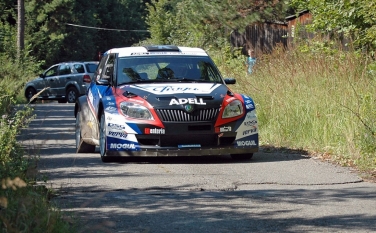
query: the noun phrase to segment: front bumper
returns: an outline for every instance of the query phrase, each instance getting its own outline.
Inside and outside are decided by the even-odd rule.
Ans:
[[[175,147],[159,149],[151,148],[142,148],[141,150],[133,151],[115,151],[111,150],[106,153],[107,156],[113,156],[136,157],[163,157],[186,156],[203,156],[218,155],[241,154],[247,154],[254,153],[258,152],[259,147],[246,147],[242,148],[230,146],[226,147],[218,147],[214,148],[212,147],[202,148],[204,147],[198,148],[188,148],[180,149]]]

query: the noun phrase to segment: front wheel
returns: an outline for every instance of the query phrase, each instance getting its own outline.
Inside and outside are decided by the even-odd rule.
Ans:
[[[36,90],[34,88],[30,87],[28,88],[27,89],[25,95],[27,99],[28,102],[32,103],[33,103],[37,100],[35,99],[34,99],[30,102],[30,101],[35,94],[36,94]]]
[[[71,87],[67,89],[66,95],[66,99],[68,103],[75,103],[77,100],[78,96],[78,92],[76,88],[75,87]]]
[[[253,157],[253,153],[249,153],[247,154],[231,154],[231,158],[235,160],[249,160]]]
[[[81,134],[81,111],[78,111],[77,113],[75,127],[76,148],[77,149],[76,152],[79,153],[94,153],[95,151],[95,145],[92,145],[87,143],[83,141]]]

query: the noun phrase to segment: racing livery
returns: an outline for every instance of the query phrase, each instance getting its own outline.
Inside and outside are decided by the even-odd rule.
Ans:
[[[102,161],[106,162],[117,156],[192,156],[230,154],[233,159],[250,159],[254,153],[258,151],[258,125],[255,104],[250,96],[232,92],[226,84],[235,84],[235,79],[223,79],[215,64],[204,50],[197,48],[170,46],[157,46],[131,47],[111,49],[104,54],[85,96],[81,96],[75,104],[76,128],[76,143],[77,153],[93,153],[98,145]]]

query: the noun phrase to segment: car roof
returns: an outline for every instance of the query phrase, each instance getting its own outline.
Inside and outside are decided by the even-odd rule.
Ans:
[[[104,55],[109,54],[117,53],[119,57],[124,57],[138,55],[136,56],[147,55],[189,55],[208,56],[208,55],[203,49],[199,48],[190,47],[186,47],[170,45],[153,45],[151,46],[142,46],[130,47],[114,48],[107,51]]]
[[[93,63],[97,64],[100,62],[98,61],[65,61],[67,62],[62,62],[55,64],[57,65],[61,64],[76,63],[85,63],[83,64]]]

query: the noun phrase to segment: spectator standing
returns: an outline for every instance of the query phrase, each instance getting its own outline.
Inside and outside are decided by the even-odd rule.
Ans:
[[[252,49],[248,49],[248,55],[250,55],[246,58],[246,62],[245,63],[247,67],[247,73],[250,74],[253,72],[253,68],[256,62],[256,60],[255,51]]]

